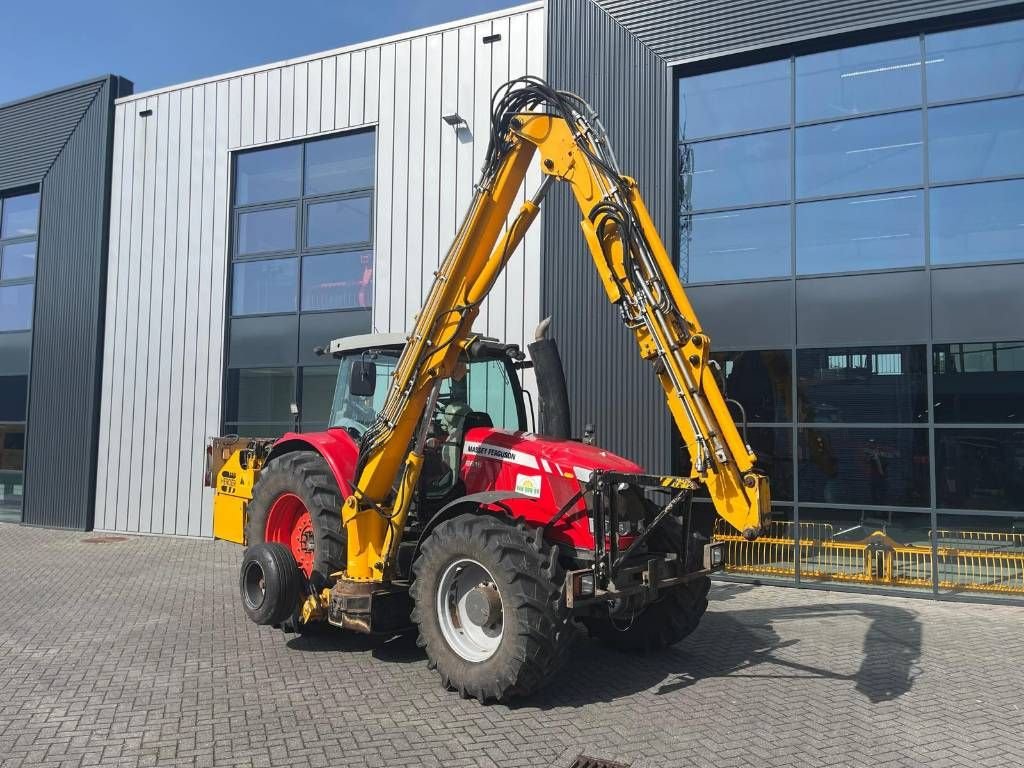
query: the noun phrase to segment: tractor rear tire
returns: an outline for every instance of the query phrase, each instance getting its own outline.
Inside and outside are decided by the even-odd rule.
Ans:
[[[426,649],[429,667],[437,670],[445,687],[482,702],[504,701],[536,692],[555,675],[565,659],[575,633],[562,594],[563,573],[557,558],[557,550],[546,541],[540,528],[529,529],[523,523],[484,513],[468,513],[441,523],[427,537],[412,567],[414,578],[410,591],[415,603],[411,616],[419,631],[418,645]],[[473,592],[476,614],[466,612],[471,599],[468,592]]]
[[[707,598],[710,587],[710,577],[704,576],[692,581],[661,591],[656,601],[644,607],[633,617],[588,617],[582,619],[591,636],[597,638],[607,645],[621,651],[645,653],[657,651],[680,642],[696,629],[708,606]]]
[[[289,550],[283,544],[273,542],[259,544],[246,548],[239,575],[239,585],[244,611],[255,624],[277,626],[293,616],[301,599],[303,577]]]
[[[289,549],[311,586],[318,590],[331,585],[330,574],[344,569],[346,560],[346,539],[341,519],[342,499],[337,480],[324,458],[314,451],[295,451],[274,458],[264,466],[253,489],[252,499],[246,508],[245,538],[247,547],[270,540],[279,542]]]

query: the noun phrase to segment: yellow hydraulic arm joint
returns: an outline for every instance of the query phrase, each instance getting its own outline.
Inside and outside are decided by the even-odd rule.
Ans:
[[[396,553],[422,467],[424,442],[441,382],[455,373],[461,356],[472,341],[472,326],[482,302],[537,215],[551,181],[567,182],[582,212],[581,227],[606,293],[637,340],[642,357],[652,362],[691,461],[691,479],[707,487],[718,514],[749,539],[757,536],[768,517],[770,504],[767,479],[754,469],[755,456],[741,437],[709,364],[710,347],[634,182],[619,172],[599,122],[579,98],[543,87],[543,95],[524,103],[535,108],[492,117],[491,147],[474,199],[452,246],[435,275],[435,280],[399,360],[384,404],[375,422],[362,438],[354,491],[341,510],[348,537],[347,569],[341,579],[350,583],[383,583],[392,578]],[[505,226],[534,155],[539,154],[544,177],[540,188]]]

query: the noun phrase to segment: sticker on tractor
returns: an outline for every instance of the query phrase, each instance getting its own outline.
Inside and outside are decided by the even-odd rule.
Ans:
[[[538,499],[541,495],[541,486],[542,480],[541,476],[534,476],[518,474],[516,479],[515,492]]]
[[[480,443],[467,441],[464,447],[464,453],[480,458],[493,459],[501,461],[506,461],[518,464],[534,469],[538,469],[538,464],[535,456],[518,450]]]

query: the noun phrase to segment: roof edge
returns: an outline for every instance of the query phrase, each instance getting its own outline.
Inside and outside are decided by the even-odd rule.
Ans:
[[[401,32],[396,34],[278,61],[257,65],[247,68],[226,72],[136,93],[117,99],[116,104],[129,103],[141,99],[255,73],[322,59],[332,56],[381,46],[389,43],[412,39],[485,21],[544,8],[545,4],[544,0],[534,1],[470,17],[458,19],[432,26]]]
[[[0,110],[29,103],[36,100],[45,98],[89,85],[99,85],[105,82],[112,81],[118,79],[128,82],[127,78],[109,72],[108,74],[100,75],[50,89],[24,97],[0,104]]]

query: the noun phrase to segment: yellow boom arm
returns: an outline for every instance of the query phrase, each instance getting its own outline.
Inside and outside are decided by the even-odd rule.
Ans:
[[[539,212],[539,206],[552,181],[567,183],[581,209],[581,228],[608,297],[636,337],[642,358],[652,361],[676,425],[692,460],[691,477],[706,486],[719,515],[749,538],[758,534],[769,513],[767,478],[754,470],[755,456],[740,436],[708,362],[710,347],[633,180],[620,174],[599,122],[583,101],[528,78],[511,83],[496,98],[488,158],[471,207],[442,265],[399,360],[384,406],[362,439],[354,491],[344,504],[343,519],[348,537],[347,580],[370,582],[387,580],[422,466],[424,442],[441,381],[451,376],[462,353],[473,340],[472,327],[480,305]],[[534,197],[522,205],[506,229],[505,225],[535,152],[539,153],[544,180]]]

